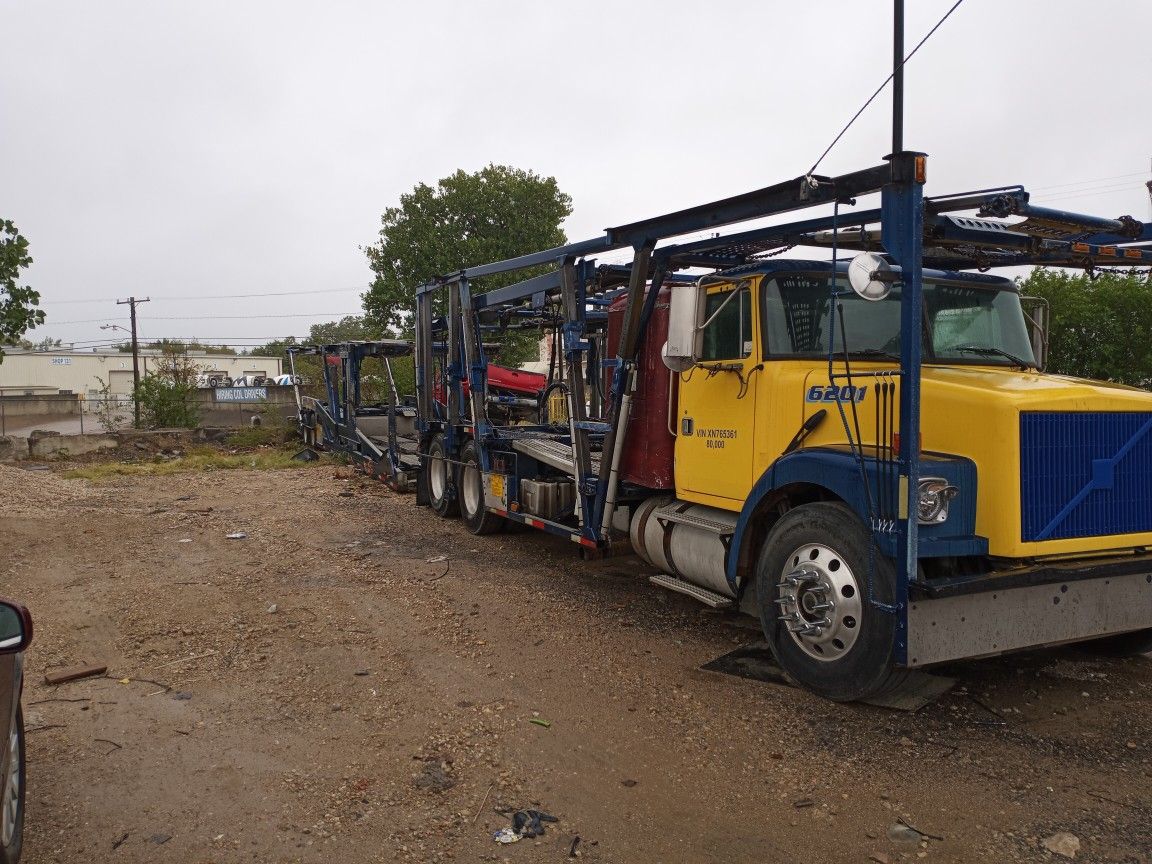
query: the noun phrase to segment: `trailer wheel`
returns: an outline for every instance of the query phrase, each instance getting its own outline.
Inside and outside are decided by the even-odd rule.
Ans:
[[[482,473],[477,445],[474,440],[469,440],[462,449],[458,475],[459,504],[462,519],[471,532],[478,535],[492,534],[501,530],[506,523],[505,519],[487,510],[485,505]]]
[[[430,506],[442,518],[456,517],[459,513],[459,503],[451,482],[453,474],[452,467],[449,461],[443,435],[437,434],[431,439],[426,456],[426,466]]]
[[[1080,647],[1097,654],[1115,657],[1130,657],[1152,653],[1152,629],[1145,629],[1101,638],[1082,643]]]
[[[896,575],[892,563],[876,551],[870,565],[870,535],[854,513],[842,504],[820,502],[799,506],[787,512],[773,527],[763,547],[756,567],[756,585],[762,628],[778,663],[795,682],[820,696],[835,701],[853,701],[897,690],[907,677],[907,671],[895,667],[896,615],[868,603],[869,566],[873,567],[872,584],[875,600],[892,602]]]

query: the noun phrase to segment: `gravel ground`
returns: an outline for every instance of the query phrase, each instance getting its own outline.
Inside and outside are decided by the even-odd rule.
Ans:
[[[700,665],[758,637],[744,622],[651,587],[634,556],[584,563],[573,546],[533,532],[479,538],[371,482],[324,464],[292,471],[235,471],[112,480],[98,485],[0,468],[2,593],[26,601],[36,619],[36,640],[27,657],[28,798],[27,862],[316,862],[561,861],[576,857],[602,862],[952,862],[1061,861],[1042,841],[1063,830],[1079,838],[1078,862],[1152,862],[1152,661],[1104,660],[1068,649],[955,666],[955,690],[916,714],[823,702],[793,688],[700,671]],[[491,834],[509,824],[506,808],[539,808],[559,818],[542,837],[500,847]],[[43,673],[86,663],[107,663],[108,676],[48,687]]]

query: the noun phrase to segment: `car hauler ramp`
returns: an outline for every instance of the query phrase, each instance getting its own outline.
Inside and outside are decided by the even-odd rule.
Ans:
[[[524,438],[516,437],[511,442],[513,449],[568,475],[576,477],[576,470],[571,446],[555,438]],[[600,454],[589,452],[589,458],[593,472],[598,473],[600,469]]]

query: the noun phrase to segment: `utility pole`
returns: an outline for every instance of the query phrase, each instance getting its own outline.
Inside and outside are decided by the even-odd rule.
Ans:
[[[1149,180],[1146,184],[1149,193],[1150,209],[1150,217],[1152,217],[1152,180]],[[1152,159],[1150,159],[1150,163],[1152,163]]]
[[[134,385],[133,389],[134,423],[135,427],[139,427],[140,421],[140,407],[137,395],[140,381],[139,366],[139,355],[137,333],[136,305],[140,303],[149,302],[150,298],[144,298],[138,299],[133,296],[125,300],[118,300],[117,305],[130,305],[132,357],[133,355],[133,377]]]

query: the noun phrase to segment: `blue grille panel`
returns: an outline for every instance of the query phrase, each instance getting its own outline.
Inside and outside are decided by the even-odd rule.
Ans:
[[[1020,414],[1022,540],[1029,541],[1152,532],[1152,413],[1144,412],[1030,412]]]

